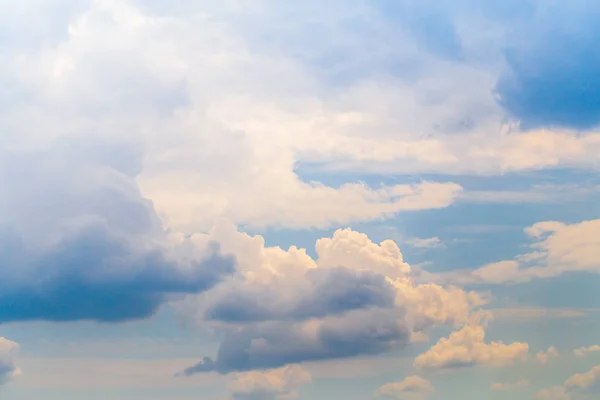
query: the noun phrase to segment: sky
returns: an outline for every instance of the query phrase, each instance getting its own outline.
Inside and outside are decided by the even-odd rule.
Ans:
[[[331,400],[501,400],[586,400],[600,397],[600,52],[600,3],[584,0],[368,0],[288,1],[266,0],[0,0],[0,399],[5,400]]]

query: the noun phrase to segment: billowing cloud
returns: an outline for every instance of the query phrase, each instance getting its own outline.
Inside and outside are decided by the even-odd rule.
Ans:
[[[231,395],[233,400],[271,400],[296,398],[298,394],[297,391],[301,386],[311,382],[311,377],[309,373],[297,365],[291,365],[280,369],[261,371],[254,371],[236,374],[234,381],[230,387]]]
[[[522,388],[530,386],[531,384],[528,380],[524,379],[522,379],[515,382],[501,382],[493,383],[490,387],[491,390],[498,391],[504,391],[518,388]]]
[[[15,361],[19,348],[18,344],[2,337],[0,337],[0,385],[4,384],[15,378],[21,374],[21,370],[16,366]]]
[[[469,321],[475,309],[487,302],[484,296],[454,287],[443,287],[432,283],[414,284],[410,266],[405,262],[397,245],[390,239],[376,245],[365,235],[348,229],[336,231],[331,238],[318,239],[316,246],[318,257],[314,261],[304,250],[293,247],[286,251],[275,247],[265,247],[263,238],[239,233],[232,227],[223,226],[206,235],[197,235],[189,240],[200,243],[215,239],[222,244],[223,250],[238,255],[240,274],[209,291],[175,304],[179,312],[202,327],[212,326],[225,334],[215,359],[207,357],[185,371],[187,375],[213,371],[224,373],[257,369],[278,368],[288,364],[382,353],[421,340],[428,329],[441,325],[461,326]]]
[[[235,259],[221,255],[216,244],[208,244],[193,254],[183,254],[178,248],[184,244],[172,242],[149,201],[141,196],[134,180],[139,165],[135,155],[127,147],[109,146],[98,143],[68,142],[49,151],[28,151],[1,153],[0,184],[4,189],[0,195],[0,322],[35,320],[67,321],[88,319],[106,321],[117,321],[151,316],[170,294],[197,293],[210,288],[225,276],[234,273]]]
[[[483,326],[475,325],[467,325],[460,330],[454,332],[447,338],[442,338],[427,351],[416,358],[414,364],[416,368],[424,370],[428,369],[433,370],[450,369],[480,365],[498,367],[510,366],[517,362],[527,360],[529,348],[527,343],[517,342],[505,345],[502,341],[485,343],[485,332]]]
[[[536,355],[536,360],[541,364],[546,364],[551,358],[555,358],[559,356],[559,352],[558,351],[554,346],[550,346],[546,351],[539,351]]]
[[[417,375],[409,376],[400,382],[388,383],[380,387],[376,393],[376,397],[392,400],[419,400],[427,398],[435,390],[431,382]]]
[[[591,345],[593,346],[585,347],[581,347],[572,351],[575,356],[581,357],[584,357],[587,353],[596,352],[600,352],[600,346],[598,345]]]

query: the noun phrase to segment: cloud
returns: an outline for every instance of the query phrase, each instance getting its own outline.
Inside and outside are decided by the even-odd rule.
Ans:
[[[565,388],[569,391],[584,391],[592,389],[597,384],[600,377],[600,365],[594,367],[585,373],[579,374],[575,374],[566,380],[564,384]]]
[[[291,365],[280,369],[261,371],[254,371],[236,374],[234,381],[230,387],[232,399],[237,400],[271,400],[296,398],[298,394],[297,391],[301,386],[311,382],[311,377],[309,373],[297,365]]]
[[[395,242],[387,240],[375,245],[366,235],[347,229],[336,231],[331,238],[319,239],[316,244],[317,257],[314,261],[304,250],[293,247],[286,251],[276,247],[265,247],[262,237],[238,233],[233,226],[222,226],[209,234],[193,236],[191,240],[201,242],[215,240],[222,244],[224,251],[236,255],[239,261],[238,275],[209,291],[174,304],[180,315],[195,322],[200,328],[213,327],[225,335],[215,359],[207,357],[185,371],[187,375],[213,371],[224,373],[257,369],[279,368],[288,364],[382,353],[422,339],[428,329],[441,325],[460,326],[470,320],[473,311],[487,302],[484,296],[454,287],[443,287],[434,283],[414,284],[412,273]]]
[[[135,153],[124,147],[94,143],[67,142],[50,150],[2,152],[0,183],[5,189],[0,196],[0,265],[0,322],[35,320],[67,321],[78,320],[118,321],[149,317],[173,294],[196,293],[208,289],[235,270],[235,259],[220,254],[217,244],[212,243],[197,249],[195,254],[182,254],[178,248],[184,244],[172,242],[148,200],[141,196],[134,180],[138,167]]]
[[[388,383],[380,387],[376,393],[377,398],[378,397],[389,399],[408,400],[417,400],[424,399],[430,395],[435,390],[431,382],[417,375],[412,376],[409,376],[400,382]]]
[[[584,357],[587,353],[595,352],[599,352],[600,350],[600,346],[598,345],[594,345],[587,347],[583,347],[573,350],[573,354],[576,356],[580,357]]]
[[[592,368],[587,372],[574,374],[567,379],[562,386],[557,386],[539,391],[536,395],[536,399],[551,400],[569,400],[573,394],[589,394],[597,391],[599,387],[600,377],[600,365]]]
[[[423,370],[433,370],[452,369],[479,365],[497,367],[503,367],[512,365],[517,362],[527,360],[529,348],[527,343],[514,342],[508,345],[500,341],[487,343],[484,342],[485,334],[483,326],[467,325],[460,330],[454,332],[447,338],[443,338],[427,351],[416,358],[414,364],[416,368]]]
[[[553,278],[571,272],[599,273],[600,269],[597,255],[600,250],[600,220],[588,220],[577,223],[567,224],[556,221],[539,222],[525,229],[525,233],[535,242],[530,245],[531,252],[519,255],[513,260],[506,260],[489,264],[472,271],[462,271],[453,273],[449,279],[464,283],[478,283],[495,284],[528,282],[534,279],[544,279]]]
[[[16,356],[19,350],[19,345],[0,336],[0,385],[4,384],[8,382],[21,375],[21,370],[16,366],[15,361]]]
[[[412,238],[406,241],[407,244],[413,247],[418,248],[438,248],[443,246],[443,242],[437,237],[433,237],[429,238]]]
[[[551,358],[555,358],[559,356],[559,352],[557,350],[554,346],[550,346],[545,352],[543,351],[539,351],[536,355],[536,360],[541,364],[546,364],[550,359]]]
[[[522,379],[515,382],[511,382],[493,383],[490,387],[491,390],[496,391],[504,391],[513,389],[518,388],[522,388],[530,386],[531,384],[528,380],[524,379]]]

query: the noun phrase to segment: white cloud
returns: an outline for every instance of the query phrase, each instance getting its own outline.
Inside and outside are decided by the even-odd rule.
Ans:
[[[576,356],[580,357],[584,357],[587,353],[596,352],[600,352],[600,346],[598,345],[594,345],[587,347],[583,347],[573,350],[573,354]]]
[[[303,2],[302,11],[286,12],[286,7],[267,0],[236,7],[208,2],[181,2],[160,12],[141,1],[105,1],[67,3],[57,10],[61,28],[27,23],[23,16],[38,10],[30,4],[14,15],[18,28],[32,32],[34,46],[9,52],[0,75],[18,95],[8,111],[0,115],[0,128],[7,132],[5,144],[14,148],[51,147],[60,139],[97,137],[131,143],[144,154],[144,164],[135,176],[145,196],[149,197],[171,228],[188,232],[208,229],[218,218],[255,226],[324,227],[388,217],[403,211],[446,207],[455,201],[462,188],[451,182],[426,182],[376,187],[353,182],[337,187],[302,180],[296,172],[298,164],[319,162],[322,169],[351,169],[369,172],[497,174],[506,171],[552,167],[559,165],[592,167],[600,142],[598,133],[579,137],[567,132],[532,131],[505,135],[504,113],[491,93],[498,73],[434,57],[423,51],[411,36],[390,30],[369,5],[341,3],[336,12],[323,12],[318,1]],[[425,73],[417,80],[382,73],[379,67],[403,57],[419,60]],[[331,53],[332,48],[343,52],[333,71],[311,61]],[[341,90],[329,80],[345,67],[350,67],[349,76],[366,76],[362,79],[350,79]],[[372,35],[356,35],[346,24],[357,19],[376,28]],[[298,37],[310,36],[314,29],[306,29],[308,19],[326,33],[310,46]],[[262,40],[267,19],[272,41]],[[35,30],[51,31],[50,40]],[[390,47],[389,38],[393,36],[396,42]]]
[[[551,358],[555,358],[559,356],[559,352],[554,346],[550,346],[546,351],[539,351],[536,355],[536,360],[541,364],[546,364]]]
[[[515,382],[503,382],[493,383],[490,387],[491,390],[498,391],[504,391],[518,388],[522,388],[530,386],[531,384],[528,380],[524,379],[522,379]]]
[[[311,377],[309,373],[297,365],[291,365],[283,368],[264,371],[254,371],[236,374],[230,388],[233,399],[246,400],[264,400],[287,399],[296,398],[298,394],[297,391],[301,386],[311,382]]]
[[[388,383],[380,387],[376,393],[376,396],[387,399],[402,400],[419,400],[424,399],[430,395],[435,390],[431,382],[417,375],[409,376],[400,382]]]
[[[505,345],[502,341],[485,343],[485,332],[483,326],[475,325],[467,325],[460,330],[454,332],[447,338],[442,338],[433,346],[415,359],[414,366],[419,369],[430,369],[434,370],[467,367],[479,365],[497,367],[503,367],[512,365],[517,362],[527,360],[529,348],[527,343],[517,342]]]
[[[555,221],[539,222],[525,229],[526,234],[535,242],[530,245],[532,251],[518,256],[512,260],[506,260],[489,264],[472,271],[463,271],[450,273],[449,280],[465,283],[490,283],[494,284],[528,282],[534,279],[553,278],[569,272],[579,272],[600,273],[600,262],[597,256],[600,251],[600,220],[587,220],[578,223],[568,224]]]
[[[19,345],[16,343],[6,339],[0,336],[0,385],[4,384],[8,382],[21,375],[21,370],[16,366],[15,362],[19,349]]]
[[[406,243],[411,246],[417,248],[438,248],[443,246],[443,242],[437,237],[433,237],[429,238],[412,238],[407,240]]]

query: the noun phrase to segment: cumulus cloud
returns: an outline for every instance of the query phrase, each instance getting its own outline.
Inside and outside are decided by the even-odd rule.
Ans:
[[[558,351],[554,346],[550,346],[546,351],[539,351],[536,355],[536,360],[541,364],[546,364],[551,358],[555,358],[559,356],[559,352]]]
[[[263,371],[254,371],[236,374],[233,382],[230,387],[231,396],[233,400],[271,400],[296,398],[298,394],[297,391],[301,386],[311,382],[311,377],[309,373],[297,365],[291,365],[283,368]]]
[[[485,332],[483,326],[475,325],[467,325],[460,330],[454,332],[447,338],[442,338],[427,351],[416,358],[414,364],[416,368],[424,370],[428,369],[432,370],[451,369],[481,365],[485,366],[500,367],[510,366],[517,362],[527,360],[529,348],[527,343],[517,342],[505,345],[502,341],[485,343]]]
[[[17,367],[15,363],[15,359],[19,350],[19,345],[16,343],[6,339],[0,336],[0,385],[7,383],[21,374],[21,370]]]
[[[575,356],[581,357],[584,357],[587,353],[596,352],[600,352],[600,346],[598,345],[591,345],[593,346],[585,347],[581,347],[572,351]]]
[[[4,189],[0,195],[0,265],[0,322],[31,320],[47,320],[62,321],[87,319],[107,321],[117,321],[151,316],[171,294],[197,293],[210,288],[223,277],[234,272],[235,259],[221,255],[216,244],[208,244],[194,254],[184,254],[177,250],[182,244],[172,242],[149,201],[141,196],[133,178],[139,168],[135,153],[126,148],[98,143],[67,142],[51,150],[2,152],[0,174],[0,184]]]
[[[491,390],[498,391],[504,391],[513,389],[517,388],[521,388],[530,386],[531,384],[528,380],[524,379],[522,379],[515,382],[503,382],[493,383],[490,387]]]
[[[275,247],[265,247],[262,237],[238,233],[233,226],[224,226],[208,234],[190,238],[199,242],[215,240],[222,244],[223,250],[237,255],[240,261],[237,276],[198,296],[191,296],[175,305],[179,313],[203,327],[212,326],[225,335],[215,359],[207,357],[185,371],[187,375],[213,371],[224,373],[262,368],[276,368],[292,363],[317,360],[343,358],[380,353],[405,346],[421,338],[429,328],[441,325],[461,326],[471,319],[474,310],[486,303],[486,297],[454,287],[443,287],[434,283],[414,284],[410,266],[405,262],[397,245],[388,240],[376,245],[366,235],[347,229],[336,231],[331,238],[319,239],[316,244],[317,257],[314,261],[304,250],[293,247],[286,251]]]
[[[534,279],[544,279],[553,278],[569,272],[581,272],[596,273],[600,272],[600,266],[597,255],[600,250],[600,220],[587,220],[578,223],[568,224],[556,221],[548,221],[540,222],[526,228],[525,232],[533,242],[530,246],[531,252],[519,255],[515,259],[501,261],[489,264],[472,271],[465,271],[452,273],[448,280],[466,283],[475,283],[495,284],[528,282]]]
[[[430,395],[435,390],[431,382],[417,375],[409,376],[400,382],[388,383],[380,387],[376,393],[376,396],[381,398],[393,400],[419,400],[424,399]]]

